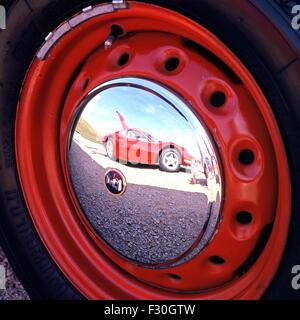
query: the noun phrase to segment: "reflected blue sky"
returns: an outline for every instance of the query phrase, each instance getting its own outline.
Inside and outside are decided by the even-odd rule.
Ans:
[[[172,142],[186,148],[189,153],[198,157],[199,148],[194,136],[193,131],[188,122],[169,104],[157,96],[142,89],[131,87],[113,87],[98,94],[89,102],[81,116],[102,136],[109,134],[122,129],[121,123],[117,114],[117,110],[121,113],[125,119],[129,128],[138,128],[150,134],[161,141],[168,142]]]

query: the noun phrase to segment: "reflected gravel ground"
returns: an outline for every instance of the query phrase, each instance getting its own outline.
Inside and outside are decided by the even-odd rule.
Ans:
[[[208,202],[206,194],[195,192],[187,192],[145,185],[130,184],[123,196],[117,197],[108,193],[103,182],[105,169],[81,149],[77,144],[73,142],[70,154],[69,161],[74,188],[81,204],[90,222],[102,237],[118,251],[123,253],[128,258],[144,263],[161,263],[176,258],[188,250],[198,237],[208,217]],[[143,173],[144,181],[147,180],[147,175],[154,176],[163,181],[166,177],[171,179],[173,174],[162,173],[159,169],[146,169],[130,168],[122,165],[122,170],[126,177],[126,171],[132,170]],[[108,160],[107,156],[99,156],[98,162],[102,163]],[[116,165],[112,161],[111,166]]]
[[[17,278],[14,272],[9,264],[7,259],[1,247],[0,248],[0,266],[4,266],[6,273],[5,277],[6,279],[6,289],[3,289],[5,290],[0,289],[0,300],[27,300],[30,298],[29,297],[21,284]]]
[[[73,149],[73,163],[70,168],[73,172],[75,188],[80,194],[86,194],[90,196],[82,199],[82,205],[88,214],[91,222],[101,235],[117,249],[133,259],[146,263],[156,263],[176,257],[187,249],[194,242],[206,219],[206,214],[198,215],[199,208],[207,207],[207,196],[203,194],[173,190],[141,185],[132,185],[126,197],[112,201],[107,201],[107,191],[103,189],[104,185],[98,182],[103,181],[104,169],[88,155],[77,145]],[[0,265],[5,267],[6,289],[0,289],[0,300],[28,300],[29,297],[13,271],[1,247],[0,248]],[[189,202],[191,211],[189,216],[183,215]],[[160,173],[158,169],[154,170],[150,169],[148,175]],[[79,165],[79,167],[74,166],[74,162]],[[144,214],[149,211],[153,214]],[[102,156],[103,160],[109,160]]]

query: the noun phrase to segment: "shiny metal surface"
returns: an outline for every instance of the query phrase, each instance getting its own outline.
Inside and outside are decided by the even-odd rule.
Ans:
[[[100,237],[117,252],[127,259],[147,267],[160,267],[178,265],[194,257],[207,245],[216,231],[221,212],[222,194],[222,179],[221,168],[215,144],[203,123],[195,114],[189,104],[170,89],[148,80],[137,78],[121,78],[104,83],[90,92],[79,107],[80,111],[75,122],[70,139],[68,154],[69,172],[74,190],[82,210]],[[107,181],[114,184],[116,190],[120,187],[118,196],[107,187]],[[115,180],[107,179],[107,172],[118,173]]]

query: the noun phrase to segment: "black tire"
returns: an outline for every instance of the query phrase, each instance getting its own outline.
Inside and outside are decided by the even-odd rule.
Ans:
[[[159,157],[159,166],[162,171],[173,172],[177,172],[180,170],[181,162],[181,157],[180,153],[177,149],[173,148],[166,148],[162,150]],[[168,166],[165,162],[166,157],[167,157],[170,156],[175,160],[177,164],[172,166],[170,165]]]
[[[300,263],[300,204],[297,200],[300,189],[300,71],[300,34],[291,28],[290,19],[285,10],[288,3],[293,5],[294,1],[250,0],[245,1],[235,0],[152,0],[153,3],[168,7],[184,14],[199,22],[208,28],[230,47],[251,71],[267,97],[277,119],[285,144],[289,161],[292,181],[293,199],[292,218],[286,250],[280,267],[275,278],[264,297],[269,299],[280,298],[300,299],[300,293],[291,287],[292,267]],[[1,243],[14,269],[32,298],[69,299],[77,299],[82,298],[56,266],[37,235],[27,210],[18,180],[14,149],[14,129],[16,109],[18,97],[27,68],[46,35],[68,17],[92,3],[101,1],[36,0],[28,1],[16,0],[7,2],[8,15],[7,22],[7,30],[0,33],[0,165],[0,233]]]
[[[114,152],[115,146],[114,141],[112,137],[109,137],[106,142],[105,146],[107,155],[111,160],[115,161],[116,159],[115,154],[115,150]],[[109,149],[111,145],[112,150],[110,151]]]

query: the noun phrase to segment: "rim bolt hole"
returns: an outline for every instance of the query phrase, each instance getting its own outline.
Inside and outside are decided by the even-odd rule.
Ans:
[[[120,36],[124,34],[124,31],[122,27],[118,25],[112,25],[111,28],[111,35],[115,37],[116,37]]]
[[[83,84],[82,89],[83,91],[87,88],[90,81],[89,79],[86,79]]]
[[[182,276],[178,276],[180,275],[169,273],[171,274],[168,274],[169,277],[173,279],[178,281],[183,279],[180,277]]]
[[[244,211],[240,211],[242,212],[237,213],[236,218],[236,220],[239,224],[246,225],[250,224],[252,222],[253,218],[251,214],[251,213]]]
[[[243,149],[239,154],[238,159],[241,164],[245,165],[249,165],[253,163],[255,159],[255,157],[253,151],[248,149]]]
[[[176,70],[179,66],[180,62],[179,58],[175,57],[172,57],[168,59],[165,63],[165,68],[168,72],[172,72]]]
[[[118,63],[118,64],[120,67],[124,66],[128,63],[130,56],[128,53],[123,53],[120,57]]]
[[[210,98],[210,103],[213,107],[217,108],[221,107],[225,104],[226,100],[226,96],[224,92],[220,91],[217,91],[213,93]]]
[[[225,263],[225,261],[222,257],[218,256],[211,256],[209,259],[212,263],[217,265],[221,265]]]

